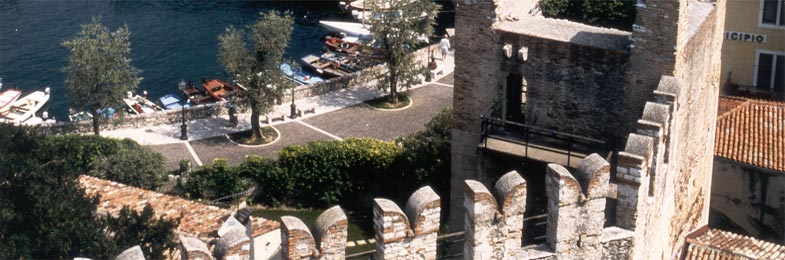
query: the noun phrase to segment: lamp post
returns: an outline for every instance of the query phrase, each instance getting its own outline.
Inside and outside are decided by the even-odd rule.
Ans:
[[[186,119],[186,115],[185,106],[181,106],[182,118],[182,123],[180,127],[181,129],[181,133],[180,140],[188,140],[187,131]],[[184,89],[186,84],[184,80],[182,80],[177,84],[181,88],[179,89]]]
[[[296,106],[294,102],[295,95],[295,87],[292,87],[291,90],[291,100],[292,102],[290,106],[290,114],[291,112],[290,118],[292,119],[296,119],[297,116],[296,111]]]

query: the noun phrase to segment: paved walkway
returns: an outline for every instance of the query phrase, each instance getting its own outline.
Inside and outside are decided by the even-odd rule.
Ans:
[[[138,129],[122,129],[101,132],[103,136],[118,138],[130,138],[144,145],[148,145],[165,156],[169,161],[167,166],[175,170],[179,161],[183,159],[190,160],[198,165],[209,164],[213,158],[226,158],[230,164],[240,163],[248,153],[268,157],[275,157],[275,152],[286,146],[294,144],[302,144],[318,140],[332,140],[350,137],[368,137],[386,140],[392,140],[401,135],[411,133],[424,128],[424,124],[444,108],[452,106],[453,56],[449,54],[446,61],[437,60],[443,71],[442,75],[437,75],[436,80],[415,86],[409,90],[413,101],[410,107],[397,111],[381,111],[369,107],[362,102],[385,95],[377,90],[371,83],[341,90],[323,95],[296,100],[295,104],[300,108],[316,107],[316,112],[297,119],[273,122],[272,126],[280,132],[281,137],[274,143],[259,147],[245,147],[231,143],[224,134],[250,129],[250,113],[239,115],[239,126],[230,128],[227,116],[187,121],[189,141],[180,141],[180,124],[152,126]],[[274,106],[272,114],[289,114],[290,103]]]

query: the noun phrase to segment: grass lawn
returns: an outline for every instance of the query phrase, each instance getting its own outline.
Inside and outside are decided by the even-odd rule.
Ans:
[[[247,145],[261,145],[269,143],[277,139],[278,137],[278,132],[273,129],[274,128],[267,126],[269,127],[262,127],[261,129],[262,133],[265,138],[261,139],[257,139],[251,142],[247,139],[251,136],[251,130],[227,134],[229,138],[236,143]]]
[[[382,109],[395,109],[402,108],[407,106],[411,103],[411,99],[405,95],[399,94],[398,99],[398,104],[395,104],[388,102],[388,96],[385,96],[371,100],[365,101],[365,103],[375,108]]]

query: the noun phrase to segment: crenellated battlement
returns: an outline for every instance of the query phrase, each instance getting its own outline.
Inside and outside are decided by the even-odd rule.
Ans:
[[[410,196],[407,202],[405,212],[391,200],[378,198],[374,200],[374,226],[376,242],[376,259],[436,259],[436,246],[437,234],[440,224],[440,197],[428,185],[419,189]]]
[[[348,234],[348,221],[346,216],[342,209],[338,206],[334,206],[321,214],[317,219],[315,225],[315,229],[313,233],[303,221],[296,217],[288,216],[281,217],[282,227],[281,237],[282,245],[282,254],[284,259],[310,259],[331,260],[344,259],[345,255],[346,242]]]

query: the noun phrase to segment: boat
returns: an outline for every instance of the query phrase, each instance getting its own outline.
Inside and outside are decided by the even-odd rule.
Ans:
[[[240,92],[245,92],[244,88],[240,86],[234,86],[226,83],[217,79],[210,80],[202,80],[203,87],[206,92],[216,100],[221,101],[225,98]]]
[[[325,45],[330,51],[349,54],[356,54],[360,52],[360,44],[356,42],[345,41],[337,37],[327,36],[325,38]]]
[[[329,61],[334,64],[338,64],[341,68],[349,71],[354,72],[362,70],[362,68],[359,64],[359,60],[360,56],[348,55],[337,53],[328,52],[321,55],[320,58],[323,60]]]
[[[347,22],[329,21],[321,21],[318,23],[329,31],[337,33],[342,33],[348,36],[352,36],[360,38],[366,38],[370,37],[370,33],[368,25],[360,23]]]
[[[127,106],[129,112],[133,114],[140,114],[153,113],[164,110],[154,103],[143,97],[138,95],[132,95],[134,94],[128,91],[128,96],[122,100]]]
[[[24,97],[13,102],[7,111],[0,113],[0,122],[4,122],[14,124],[20,124],[29,119],[49,101],[50,95],[49,88],[46,88],[45,91],[36,91]]]
[[[9,109],[11,104],[17,100],[21,95],[22,91],[18,89],[9,89],[0,93],[0,113],[1,113]]]
[[[300,71],[296,71],[292,69],[291,65],[284,63],[279,66],[281,70],[286,76],[289,79],[301,85],[308,85],[324,81],[321,77],[310,75],[307,73]]]
[[[184,98],[188,102],[194,105],[202,105],[217,102],[217,100],[202,89],[199,88],[194,85],[193,82],[189,82],[186,86],[182,87],[180,91]]]
[[[329,61],[321,58],[321,57],[313,55],[308,55],[300,59],[302,64],[306,67],[325,77],[340,77],[345,76],[353,72],[344,68],[343,68],[336,62]]]
[[[73,109],[69,109],[69,120],[72,122],[87,121],[92,120],[93,116],[93,115],[85,111],[81,111],[77,112]]]
[[[175,94],[169,94],[159,98],[159,101],[165,110],[188,108],[192,106],[186,101],[181,98]]]

